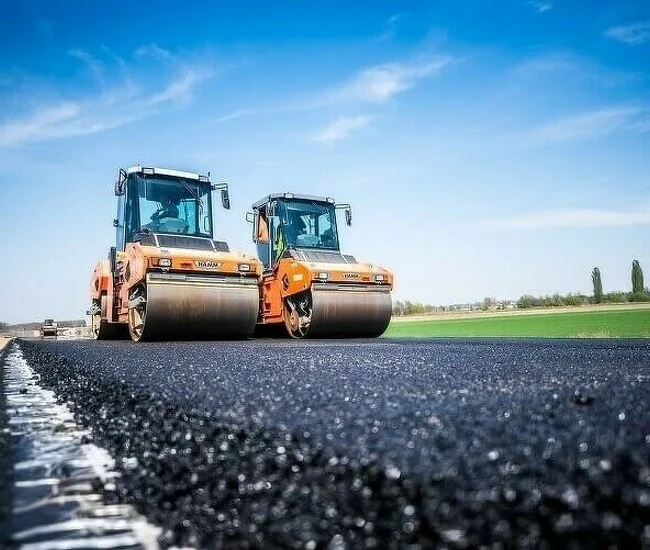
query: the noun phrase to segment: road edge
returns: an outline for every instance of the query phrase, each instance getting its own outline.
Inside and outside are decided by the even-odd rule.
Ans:
[[[8,536],[8,530],[9,510],[11,494],[10,464],[11,444],[11,438],[8,426],[8,418],[6,406],[6,398],[4,390],[4,381],[5,359],[6,354],[11,346],[13,339],[9,338],[0,338],[0,548],[7,548],[9,543]]]

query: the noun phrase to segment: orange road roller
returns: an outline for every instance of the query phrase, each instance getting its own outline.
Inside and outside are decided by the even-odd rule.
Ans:
[[[344,210],[347,225],[351,225],[351,207],[347,204],[336,204],[334,199],[289,193],[270,195],[255,203],[246,218],[253,224],[253,239],[264,268],[261,281],[259,327],[285,326],[289,336],[296,338],[323,337],[377,337],[385,331],[390,321],[392,309],[391,294],[393,283],[393,274],[379,266],[359,262],[352,256],[341,253],[337,227],[336,210]]]
[[[253,333],[258,318],[260,281],[262,266],[257,258],[229,250],[227,243],[213,239],[212,191],[220,191],[223,208],[230,209],[227,183],[211,183],[209,175],[171,169],[136,166],[120,170],[114,189],[117,200],[117,216],[113,223],[116,230],[116,242],[105,258],[95,266],[91,280],[91,326],[93,336],[98,339],[130,337],[133,341],[152,340],[246,338]]]

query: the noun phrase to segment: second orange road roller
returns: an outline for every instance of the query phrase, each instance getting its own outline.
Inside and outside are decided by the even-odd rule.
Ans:
[[[227,243],[213,239],[212,191],[220,191],[223,207],[230,208],[227,183],[212,184],[208,175],[170,169],[136,166],[120,170],[114,191],[117,197],[116,240],[107,257],[95,266],[91,280],[91,326],[93,336],[98,339],[130,337],[134,340],[221,338],[244,338],[253,334],[258,318],[261,265],[257,258],[229,250]]]
[[[331,198],[285,193],[269,195],[253,205],[253,212],[248,214],[248,221],[253,223],[253,239],[264,268],[261,281],[259,323],[261,327],[284,326],[291,337],[298,338],[323,337],[377,337],[385,331],[390,321],[392,311],[391,294],[393,283],[393,274],[382,267],[357,261],[353,256],[341,253],[337,225],[336,210],[344,210],[347,225],[351,225],[351,209],[349,204],[338,204]]]

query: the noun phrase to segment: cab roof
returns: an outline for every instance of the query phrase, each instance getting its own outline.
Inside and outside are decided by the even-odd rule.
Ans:
[[[252,209],[257,209],[275,199],[300,200],[307,200],[311,201],[335,204],[335,200],[331,197],[327,197],[290,193],[292,192],[286,192],[284,193],[277,193],[271,194],[258,201],[252,205]]]
[[[127,174],[141,174],[158,175],[172,177],[176,177],[199,181],[206,183],[210,183],[210,174],[205,175],[187,171],[172,169],[153,167],[145,167],[138,165],[126,169]]]

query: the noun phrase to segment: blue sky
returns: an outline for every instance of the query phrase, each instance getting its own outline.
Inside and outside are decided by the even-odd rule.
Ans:
[[[230,183],[232,210],[216,210],[217,233],[235,249],[254,252],[244,215],[253,202],[271,192],[290,191],[331,196],[353,205],[354,226],[342,228],[343,251],[394,270],[396,278],[395,298],[440,304],[558,292],[591,292],[590,271],[599,265],[606,291],[629,289],[631,261],[638,259],[650,280],[650,5],[647,1],[539,0],[396,2],[114,2],[106,3],[1,0],[0,43],[0,240],[0,321],[19,322],[53,317],[79,319],[87,308],[90,271],[114,241],[112,187],[118,168],[138,163],[205,172]]]

